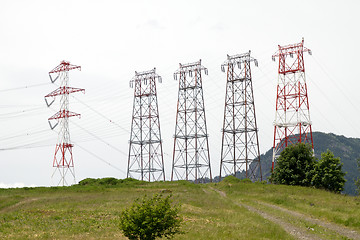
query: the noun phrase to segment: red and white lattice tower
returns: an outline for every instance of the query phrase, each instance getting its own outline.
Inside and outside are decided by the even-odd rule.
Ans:
[[[201,59],[197,62],[186,64],[180,64],[180,68],[173,74],[176,81],[179,76],[179,85],[177,109],[175,133],[174,138],[174,145],[171,181],[176,180],[187,180],[196,181],[194,183],[205,182],[212,179],[210,164],[210,159],[207,128],[206,123],[205,110],[202,86],[202,79],[201,74],[203,70],[207,76],[209,70],[201,65]]]
[[[161,77],[155,73],[155,67],[153,70],[141,72],[135,72],[135,77],[130,82],[130,87],[134,87],[134,96],[132,120],[130,140],[128,162],[127,176],[145,181],[165,181],[164,165],[163,158],[162,141],[161,137],[159,116],[156,86],[156,78],[161,84]]]
[[[312,124],[310,118],[308,95],[305,77],[304,57],[303,56],[304,52],[308,52],[311,56],[311,50],[304,47],[304,38],[300,43],[283,46],[278,45],[279,49],[272,57],[274,62],[276,57],[279,58],[277,91],[276,104],[276,112],[274,124],[274,137],[273,146],[272,169],[274,169],[274,164],[283,149],[291,144],[302,143],[310,144],[314,149],[312,134]]]
[[[59,125],[58,140],[55,148],[55,152],[53,162],[53,166],[55,169],[52,175],[52,182],[58,186],[61,185],[65,186],[74,183],[76,183],[72,150],[73,145],[70,140],[69,122],[69,118],[75,116],[81,117],[79,114],[69,111],[69,94],[77,92],[85,92],[84,89],[68,87],[69,77],[69,71],[75,69],[81,70],[80,66],[71,65],[69,62],[63,61],[49,73],[51,82],[53,83],[58,79],[60,79],[60,87],[54,91],[45,96],[45,100],[48,107],[54,103],[56,96],[60,96],[60,109],[58,112],[48,119],[50,127],[52,130]],[[49,97],[52,101],[48,102]],[[56,175],[57,172],[60,175]]]
[[[224,73],[227,68],[227,77],[224,116],[222,135],[221,161],[220,168],[220,179],[228,175],[232,175],[236,177],[242,177],[249,178],[254,181],[262,179],[258,133],[255,110],[250,63],[254,62],[256,67],[258,64],[257,60],[251,57],[249,52],[243,54],[228,56],[226,61],[222,64],[221,68]]]

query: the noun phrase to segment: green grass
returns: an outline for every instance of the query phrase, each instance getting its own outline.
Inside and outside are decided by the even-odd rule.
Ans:
[[[321,219],[355,229],[360,231],[360,197],[355,197],[332,193],[327,191],[304,187],[279,185],[261,184],[257,183],[253,184],[239,184],[230,186],[227,184],[222,184],[218,184],[220,188],[228,192],[232,199],[236,199],[240,201],[246,201],[250,202],[257,201],[261,201],[280,206]]]
[[[131,180],[116,181],[109,179],[93,182],[89,179],[80,184],[70,187],[0,189],[0,239],[126,239],[119,229],[119,216],[124,209],[132,205],[133,201],[146,195],[150,196],[156,193],[161,193],[165,195],[172,194],[174,203],[181,203],[181,215],[184,220],[182,227],[184,234],[176,235],[174,239],[295,239],[280,226],[237,204],[242,203],[256,207],[275,215],[283,214],[263,206],[258,202],[266,202],[344,226],[348,226],[356,230],[360,230],[359,198],[339,195],[315,189],[242,182],[230,180],[217,184],[196,185],[185,181],[148,183]],[[328,239],[335,235],[327,234],[321,235],[324,230],[317,226],[313,226],[287,215],[288,219],[303,228],[314,228],[317,234]],[[215,189],[225,192],[228,197],[223,197]]]

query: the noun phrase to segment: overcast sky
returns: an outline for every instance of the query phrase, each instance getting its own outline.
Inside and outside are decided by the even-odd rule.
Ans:
[[[305,55],[305,67],[313,130],[360,138],[359,118],[360,114],[360,80],[358,75],[360,48],[359,14],[360,2],[355,0],[327,1],[205,1],[106,1],[65,1],[33,1],[0,0],[0,187],[17,186],[49,186],[53,169],[52,164],[58,129],[50,130],[47,119],[58,111],[58,103],[49,108],[45,107],[44,96],[59,87],[51,83],[47,73],[64,60],[82,66],[82,71],[70,71],[70,86],[87,89],[85,94],[77,93],[70,97],[70,110],[81,114],[81,118],[71,118],[70,128],[76,176],[78,181],[88,177],[108,177],[125,178],[132,109],[133,89],[129,88],[129,82],[136,72],[155,68],[164,81],[157,86],[166,175],[170,179],[178,86],[172,75],[182,63],[192,62],[202,59],[202,64],[209,69],[209,76],[203,76],[204,97],[208,129],[212,170],[215,177],[219,174],[222,123],[223,119],[226,76],[220,68],[227,55],[240,54],[250,50],[253,57],[258,59],[259,67],[252,66],[253,87],[259,132],[260,149],[263,154],[272,147],[277,77],[277,63],[271,60],[271,55],[277,51],[277,46],[300,42],[304,36],[306,47],[312,50],[313,56]]]

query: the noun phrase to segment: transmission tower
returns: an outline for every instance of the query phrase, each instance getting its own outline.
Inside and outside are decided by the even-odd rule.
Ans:
[[[62,185],[64,186],[72,183],[76,183],[72,150],[73,145],[70,140],[69,122],[69,118],[75,116],[81,117],[79,114],[69,111],[69,94],[77,92],[81,92],[85,93],[84,89],[68,87],[69,79],[69,71],[75,69],[81,70],[81,66],[71,65],[69,62],[63,61],[48,74],[52,83],[53,83],[58,79],[60,79],[60,87],[54,91],[45,96],[45,100],[48,107],[54,103],[56,96],[61,96],[60,101],[60,110],[54,115],[48,119],[50,127],[53,130],[58,124],[60,127],[58,134],[58,140],[55,148],[55,152],[53,162],[53,166],[55,169],[52,175],[52,182],[57,184],[57,186]],[[55,177],[56,172],[60,174],[60,178]],[[47,99],[53,99],[49,102]]]
[[[173,74],[176,81],[179,76],[179,86],[177,108],[176,123],[174,139],[173,164],[172,169],[171,180],[193,180],[195,183],[204,182],[208,179],[212,181],[208,140],[203,93],[202,86],[202,79],[201,74],[203,70],[207,76],[209,70],[201,65],[201,59],[197,62],[186,64],[180,64],[180,68]]]
[[[272,160],[272,169],[274,169],[274,164],[283,149],[290,145],[298,143],[305,143],[309,144],[314,148],[313,143],[311,122],[310,117],[308,95],[305,77],[304,59],[303,56],[304,52],[308,52],[311,56],[311,50],[304,47],[304,38],[300,43],[283,46],[278,46],[279,50],[272,56],[273,62],[277,56],[279,58],[278,77],[276,104],[276,111],[274,125],[273,157]]]
[[[221,163],[220,166],[220,181],[223,176],[231,175],[240,176],[245,171],[244,177],[249,178],[254,181],[262,179],[260,160],[260,154],[258,136],[258,130],[256,120],[250,63],[253,61],[257,67],[258,65],[257,59],[250,57],[250,51],[243,54],[228,56],[226,61],[221,66],[223,73],[227,67],[227,77],[224,116],[222,135]]]
[[[153,70],[141,72],[135,72],[135,77],[130,82],[130,87],[134,87],[134,96],[132,120],[129,151],[127,177],[135,178],[146,181],[165,181],[163,154],[158,107],[156,85],[156,78],[161,84],[161,77],[155,73],[155,67]]]

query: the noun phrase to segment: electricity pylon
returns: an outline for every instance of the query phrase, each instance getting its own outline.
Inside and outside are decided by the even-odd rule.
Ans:
[[[135,72],[135,77],[130,82],[130,87],[134,87],[134,96],[132,120],[130,140],[128,162],[127,177],[130,177],[146,181],[165,181],[163,154],[162,144],[157,97],[156,84],[156,78],[161,84],[161,77],[155,73],[155,67],[153,70],[141,72]]]
[[[171,180],[188,180],[196,183],[200,183],[212,180],[207,128],[206,123],[205,110],[202,85],[202,70],[207,75],[209,70],[201,65],[201,60],[196,62],[185,64],[180,64],[180,68],[173,74],[176,81],[179,76],[179,85],[175,131],[174,140],[173,161],[172,168]]]
[[[228,175],[232,175],[242,177],[249,178],[254,181],[262,179],[258,133],[255,110],[250,63],[253,62],[258,66],[257,60],[251,57],[249,52],[243,54],[228,56],[226,61],[220,66],[224,73],[227,68],[227,77],[224,116],[222,135],[221,162],[220,167],[220,179]]]
[[[60,79],[60,87],[54,91],[45,96],[45,100],[48,107],[54,103],[56,96],[61,96],[60,101],[60,109],[58,112],[48,119],[50,127],[53,130],[56,126],[60,126],[53,162],[53,166],[55,169],[52,175],[52,182],[58,186],[61,185],[65,186],[71,183],[76,183],[74,166],[72,149],[73,145],[70,140],[69,122],[69,118],[75,116],[81,117],[79,114],[69,111],[69,94],[77,92],[85,92],[84,89],[68,87],[69,77],[69,71],[75,69],[81,70],[81,66],[71,65],[69,62],[63,61],[48,74],[52,83],[53,83],[58,79]],[[59,173],[60,177],[59,179],[55,179],[56,173]],[[52,99],[49,103],[48,98]],[[66,175],[70,172],[70,176]],[[57,77],[53,78],[54,74]],[[53,121],[57,122],[52,124]]]
[[[310,144],[314,150],[312,131],[312,123],[310,119],[309,105],[307,87],[305,77],[305,71],[303,53],[307,52],[311,55],[311,50],[305,47],[304,46],[304,38],[300,43],[283,46],[278,45],[279,50],[272,56],[273,62],[277,56],[279,58],[278,73],[277,95],[276,100],[276,111],[274,125],[273,158],[272,156],[272,170],[274,169],[274,165],[276,160],[284,148],[290,145],[298,143],[303,143]]]

